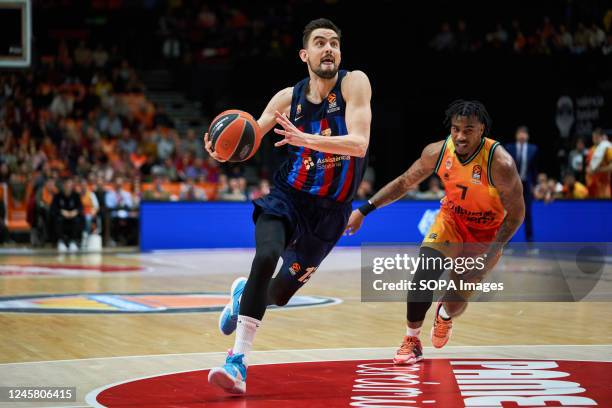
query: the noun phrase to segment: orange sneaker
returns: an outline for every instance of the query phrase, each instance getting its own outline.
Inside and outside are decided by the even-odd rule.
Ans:
[[[400,347],[397,351],[393,359],[394,364],[403,365],[408,365],[413,364],[423,359],[423,355],[422,346],[419,338],[415,336],[405,336],[402,343]]]
[[[433,326],[431,330],[431,342],[435,348],[441,348],[446,345],[450,338],[452,333],[452,319],[446,320],[439,316],[439,310],[443,303],[439,301],[436,308],[436,315]]]

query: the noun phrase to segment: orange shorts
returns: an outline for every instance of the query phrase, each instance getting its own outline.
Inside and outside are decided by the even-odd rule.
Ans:
[[[459,257],[475,257],[483,255],[487,252],[491,243],[495,241],[499,227],[488,229],[478,229],[470,228],[455,218],[452,213],[441,209],[423,241],[422,246],[431,248],[440,252],[446,257],[456,258]],[[497,263],[501,256],[501,251],[496,254],[494,261],[489,261],[487,271],[490,271]],[[470,291],[457,291],[458,295],[466,301],[472,294]],[[461,280],[461,275],[456,274],[454,271],[450,271],[452,278],[458,286],[458,280]]]

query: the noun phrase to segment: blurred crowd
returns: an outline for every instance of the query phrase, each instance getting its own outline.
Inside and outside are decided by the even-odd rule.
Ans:
[[[202,146],[201,135],[190,129],[180,136],[171,117],[145,97],[143,84],[136,71],[127,60],[119,56],[115,47],[108,49],[101,45],[91,47],[83,40],[71,47],[65,42],[61,42],[56,52],[41,58],[34,70],[10,72],[0,75],[0,182],[7,185],[9,202],[1,201],[4,214],[14,209],[27,208],[27,223],[32,227],[34,244],[57,240],[59,248],[70,248],[72,243],[80,245],[75,229],[87,234],[105,228],[104,240],[112,245],[118,242],[113,237],[123,237],[122,243],[134,243],[135,233],[123,234],[120,228],[134,229],[139,199],[176,200],[207,200],[214,199],[245,201],[269,192],[267,180],[253,180],[249,187],[241,166],[223,166],[208,156]],[[67,180],[72,187],[67,195],[82,194],[82,208],[58,209],[52,206],[56,196],[64,194]],[[69,215],[76,220],[67,230],[57,223],[57,217]],[[99,212],[102,218],[96,223],[86,222],[90,215]],[[97,200],[93,199],[92,191],[96,192]]]
[[[191,129],[179,133],[171,116],[145,96],[145,86],[132,61],[121,54],[118,46],[83,40],[54,42],[54,49],[41,51],[31,70],[9,71],[0,74],[0,182],[6,186],[8,200],[0,200],[0,243],[8,238],[4,220],[11,211],[23,211],[31,232],[31,241],[37,245],[53,242],[61,250],[73,250],[85,246],[89,238],[99,236],[106,246],[136,244],[138,211],[140,200],[214,200],[245,201],[258,198],[270,192],[269,174],[249,166],[221,164],[208,156],[202,145],[202,135]],[[272,5],[263,11],[255,4],[222,2],[214,5],[195,2],[169,2],[157,22],[162,55],[166,60],[181,60],[183,64],[226,57],[230,54],[280,56],[295,51],[294,2]],[[606,15],[601,23],[579,23],[574,27],[554,23],[546,17],[535,29],[524,29],[518,20],[505,27],[501,22],[489,33],[473,33],[465,20],[458,20],[456,28],[445,22],[430,44],[433,49],[443,52],[470,52],[485,49],[502,49],[531,54],[566,53],[610,53],[612,15]],[[578,140],[559,181],[540,173],[531,190],[534,198],[549,201],[556,198],[609,198],[610,156],[609,141],[602,130],[590,141]],[[432,178],[406,197],[412,199],[439,199],[445,194],[438,178]],[[374,192],[374,171],[370,166],[358,190],[356,199],[368,199]],[[593,187],[605,185],[607,179],[608,190]]]
[[[612,199],[611,191],[612,181],[612,144],[604,130],[597,127],[592,133],[591,146],[587,149],[585,140],[581,138],[576,138],[574,148],[570,151],[567,161],[562,167],[562,180],[557,180],[543,172],[539,173],[537,177],[537,183],[533,190],[534,199],[549,202],[557,198],[572,199],[585,199],[589,198],[602,199]]]
[[[495,51],[535,55],[566,54],[601,54],[607,56],[612,54],[612,11],[599,22],[579,22],[573,26],[563,23],[554,23],[548,16],[543,18],[540,24],[534,27],[525,27],[519,19],[512,20],[508,26],[499,21],[490,31],[472,31],[466,20],[458,20],[455,26],[447,22],[442,23],[438,32],[429,43],[430,48],[438,52],[449,53],[465,53],[481,51]]]
[[[228,57],[253,56],[280,56],[294,51],[295,31],[292,26],[295,14],[293,1],[280,4],[269,3],[263,8],[254,3],[245,3],[219,2],[214,4],[199,2],[184,3],[180,2],[169,2],[167,10],[159,17],[157,33],[162,42],[162,55],[169,60],[177,60],[183,58],[196,60],[219,59]]]

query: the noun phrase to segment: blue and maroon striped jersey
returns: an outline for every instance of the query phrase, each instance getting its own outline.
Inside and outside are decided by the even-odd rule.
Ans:
[[[339,202],[351,201],[362,179],[366,164],[366,159],[344,155],[331,154],[305,148],[288,145],[289,156],[279,170],[275,178],[275,183],[282,183],[283,187],[287,186],[317,196],[330,198]],[[290,115],[290,119],[302,132],[330,137],[342,137],[348,133],[345,121],[345,103],[341,91],[341,83],[348,71],[340,70],[336,84],[322,103],[314,104],[308,101],[306,97],[309,82],[309,78],[304,79],[294,87]]]

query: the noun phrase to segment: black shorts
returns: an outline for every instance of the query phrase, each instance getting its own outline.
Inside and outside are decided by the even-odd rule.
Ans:
[[[333,248],[343,234],[352,210],[351,202],[340,203],[328,198],[319,197],[292,189],[274,188],[269,195],[253,201],[255,207],[253,215],[254,223],[261,214],[268,214],[282,218],[285,223],[288,233],[287,247],[282,255],[283,265],[277,277],[288,280],[300,285],[306,282]]]

